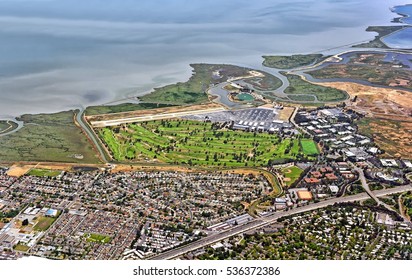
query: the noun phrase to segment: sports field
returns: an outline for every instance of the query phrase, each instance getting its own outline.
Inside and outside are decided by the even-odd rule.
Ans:
[[[61,171],[50,170],[42,169],[33,169],[29,171],[27,175],[30,175],[40,177],[55,177],[61,174]]]
[[[277,162],[287,159],[292,160],[309,157],[303,150],[299,140],[294,138],[288,138],[282,139],[277,136],[264,133],[245,132],[219,128],[214,124],[196,121],[182,120],[163,120],[159,121],[153,121],[136,124],[131,124],[115,127],[109,127],[98,129],[98,133],[112,154],[113,158],[118,161],[153,161],[177,164],[226,166],[230,167],[251,166],[266,166],[270,160]],[[315,145],[312,140],[307,139],[307,143],[311,142]]]
[[[301,142],[302,149],[304,154],[314,156],[319,154],[319,151],[315,142],[311,140],[307,139],[302,139]]]
[[[303,170],[295,166],[292,166],[282,169],[282,174],[284,178],[284,184],[289,187],[290,186],[299,178],[303,171]]]
[[[56,219],[57,218],[47,217],[41,217],[37,218],[39,219],[37,223],[35,224],[34,229],[34,230],[39,231],[45,231],[53,224]]]

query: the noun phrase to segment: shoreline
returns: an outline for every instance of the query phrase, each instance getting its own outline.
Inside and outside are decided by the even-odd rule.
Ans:
[[[405,24],[412,25],[411,23],[404,22],[404,19],[408,19],[412,17],[412,15],[408,14],[404,14],[400,12],[397,12],[396,9],[399,8],[403,7],[412,6],[412,4],[403,4],[405,5],[400,5],[394,6],[390,8],[391,12],[395,13],[401,16],[401,18],[399,18],[399,22]]]
[[[51,112],[26,113],[16,116],[11,116],[7,115],[3,116],[0,115],[0,120],[5,121],[12,121],[18,123],[24,123],[18,119],[25,115],[31,115],[54,114],[63,112],[67,111],[84,110],[88,107],[95,106],[109,106],[123,104],[128,103],[142,103],[137,98],[141,96],[130,96],[118,99],[98,105],[82,106],[76,106],[62,110],[58,110]],[[347,50],[331,55],[334,57],[339,57],[346,54],[353,53],[369,52],[384,53],[412,54],[412,50],[406,49],[399,49],[395,48],[383,49],[353,48],[349,47]],[[289,69],[288,73],[289,72],[302,71],[307,71],[314,68],[319,67],[328,61],[321,61],[313,65],[305,66],[294,69]],[[387,35],[383,37],[385,37],[395,33],[403,30],[410,27],[406,27]],[[239,67],[247,67],[246,65],[242,64],[231,64]],[[277,77],[277,76],[272,71],[268,73]],[[152,93],[153,89],[151,91],[147,91],[146,94]],[[268,68],[271,69],[276,70],[278,69],[272,68]]]
[[[188,69],[182,76],[182,78],[174,82],[164,82],[151,88],[151,89],[140,92],[130,93],[139,87],[128,87],[128,93],[121,95],[119,92],[112,97],[115,97],[100,104],[93,104],[87,105],[81,104],[71,107],[57,109],[36,111],[32,112],[24,112],[20,114],[12,115],[0,115],[0,119],[5,121],[10,120],[14,122],[20,122],[18,119],[25,115],[35,115],[60,113],[65,111],[84,110],[89,107],[96,106],[109,106],[130,103],[134,103],[138,104],[142,102],[138,98],[147,95],[153,92],[155,89],[164,87],[170,85],[187,81],[193,74],[192,64],[201,64],[200,62],[196,63],[192,63],[186,64],[185,68]],[[339,57],[345,54],[355,52],[375,52],[390,53],[411,54],[412,50],[408,49],[392,48],[388,46],[388,49],[368,48],[356,48],[351,44],[346,45],[346,46],[333,48],[341,52],[329,54],[334,57]],[[265,67],[262,62],[236,63],[223,62],[217,63],[209,63],[212,64],[226,64],[241,67],[250,68],[254,70],[265,70],[270,74],[280,78],[275,72],[280,69]],[[305,66],[294,69],[289,69],[290,72],[299,71],[306,71],[309,69],[321,66],[326,61],[320,61],[313,65]],[[406,29],[407,28],[412,28],[412,25],[406,24],[408,25],[396,31],[381,37],[379,39],[382,43],[386,45],[383,39],[393,35]],[[407,4],[403,5],[395,6],[389,8],[392,12],[407,18],[411,18],[411,15],[402,14],[395,11],[396,7],[412,6],[411,4]],[[283,84],[274,91],[276,91],[282,88]],[[257,57],[261,57],[263,55],[257,55]],[[268,72],[267,69],[273,70]],[[190,73],[189,77],[186,76]]]
[[[389,43],[384,41],[384,39],[388,38],[389,40],[389,37],[401,32],[408,29],[412,29],[412,25],[407,25],[409,26],[404,26],[404,27],[396,31],[386,35],[379,38],[380,41],[388,47],[388,48],[392,49],[394,49],[390,47]],[[396,49],[403,50],[412,50],[412,45],[410,49],[406,49],[398,48]]]

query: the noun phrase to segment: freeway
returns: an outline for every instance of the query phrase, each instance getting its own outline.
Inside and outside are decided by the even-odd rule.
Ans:
[[[358,172],[359,176],[362,186],[369,196],[373,199],[374,199],[377,204],[384,207],[390,211],[393,211],[393,209],[388,205],[380,200],[379,199],[370,189],[364,174],[363,170],[361,168],[355,167],[352,163],[352,167],[353,166],[355,171]],[[405,220],[403,221],[409,225],[412,225],[411,221],[409,220],[408,219],[408,218],[401,214],[401,217]]]
[[[318,209],[333,205],[336,203],[340,203],[360,201],[368,199],[369,195],[366,193],[363,193],[354,195],[327,200],[323,201],[281,212],[277,212],[271,215],[252,220],[246,224],[234,227],[222,232],[202,238],[187,245],[164,252],[147,259],[157,260],[172,259],[190,252],[204,247],[233,236],[274,223],[276,223],[279,218],[301,213]],[[412,191],[412,185],[405,185],[390,189],[386,189],[373,192],[377,197],[410,191]]]

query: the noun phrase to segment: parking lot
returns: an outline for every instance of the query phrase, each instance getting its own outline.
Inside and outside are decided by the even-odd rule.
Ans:
[[[245,130],[249,130],[253,131],[255,130],[272,132],[279,131],[281,128],[290,127],[292,126],[288,123],[278,119],[280,109],[264,108],[255,108],[251,109],[245,109],[233,111],[226,111],[218,112],[207,114],[203,114],[187,116],[183,117],[185,119],[203,121],[207,120],[213,122],[234,122],[233,129]]]

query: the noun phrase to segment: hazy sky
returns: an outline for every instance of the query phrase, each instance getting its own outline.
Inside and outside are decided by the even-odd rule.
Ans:
[[[140,94],[156,86],[187,79],[190,73],[189,63],[204,62],[221,62],[255,66],[261,64],[260,55],[281,53],[312,52],[370,38],[374,35],[363,31],[368,25],[389,24],[394,15],[388,10],[392,5],[407,3],[403,1],[340,0],[287,0],[275,1],[261,0],[257,1],[191,0],[141,0],[137,1],[125,0],[18,0],[8,1],[0,0],[0,115],[18,115],[25,112],[49,112],[63,110],[74,106],[104,103],[128,94]]]

